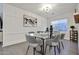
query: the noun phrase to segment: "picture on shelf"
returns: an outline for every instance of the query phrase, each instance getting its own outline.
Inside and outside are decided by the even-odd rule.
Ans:
[[[33,27],[37,26],[37,18],[31,16],[25,15],[23,15],[23,25],[28,27],[31,26],[35,26]]]

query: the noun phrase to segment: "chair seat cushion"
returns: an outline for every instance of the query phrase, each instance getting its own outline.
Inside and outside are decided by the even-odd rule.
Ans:
[[[47,45],[57,46],[58,44],[58,42],[54,42],[49,40],[49,41],[46,42]]]
[[[52,46],[57,46],[58,44],[58,42],[52,42]]]

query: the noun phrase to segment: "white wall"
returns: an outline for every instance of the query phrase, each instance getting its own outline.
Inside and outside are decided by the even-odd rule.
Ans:
[[[77,12],[79,12],[79,3],[77,7]]]
[[[0,3],[0,17],[3,18],[3,4]],[[1,27],[0,28],[0,42],[3,42],[3,33]],[[0,24],[0,26],[1,26],[1,25]]]
[[[51,23],[51,22],[56,20],[65,18],[68,19],[68,31],[66,32],[65,39],[69,40],[69,33],[70,27],[71,25],[75,25],[73,14],[73,12],[71,12],[67,13],[61,14],[51,18],[50,21],[49,26]]]
[[[25,34],[30,31],[44,30],[46,28],[47,24],[45,23],[47,23],[46,19],[40,16],[35,14],[22,9],[16,7],[8,4],[5,4],[4,7],[4,11],[3,18],[4,16],[3,21],[3,47],[6,46],[18,43],[26,41]],[[23,27],[23,16],[24,14],[35,17],[37,17],[38,21],[37,19],[37,27]]]
[[[79,24],[76,24],[76,26],[78,30],[78,55],[79,53]],[[77,9],[78,9],[77,13],[79,14],[79,5],[78,3]]]
[[[0,15],[2,18],[3,10],[3,5],[4,4],[0,3]]]
[[[2,20],[3,17],[3,4],[0,3],[0,16]],[[2,30],[1,27],[1,23],[0,26],[0,30]]]

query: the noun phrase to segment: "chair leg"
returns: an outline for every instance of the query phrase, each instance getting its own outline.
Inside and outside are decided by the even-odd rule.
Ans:
[[[56,46],[54,46],[54,53],[56,56]]]
[[[26,53],[27,55],[30,47],[31,46],[28,46]]]
[[[60,41],[59,43],[59,47],[58,47],[60,52],[61,52],[60,45]]]
[[[49,47],[49,53],[52,48],[51,44]]]
[[[45,52],[46,53],[47,48],[47,44],[46,43]]]
[[[35,55],[36,48],[34,46],[33,51],[33,55]]]
[[[41,48],[41,53],[43,50],[42,45],[40,46]]]
[[[63,48],[64,50],[64,47],[63,42],[61,42]]]
[[[58,52],[60,55],[60,50],[58,46],[57,47]]]

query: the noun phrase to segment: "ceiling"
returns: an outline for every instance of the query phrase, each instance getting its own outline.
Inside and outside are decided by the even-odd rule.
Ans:
[[[52,8],[49,13],[45,13],[45,12],[40,10],[40,7],[41,9],[43,4],[41,3],[11,3],[11,5],[13,5],[26,10],[34,13],[47,18],[48,17],[52,17],[63,14],[71,12],[74,12],[74,10],[77,6],[77,3],[50,3],[50,4]],[[53,6],[54,4],[54,8]]]

